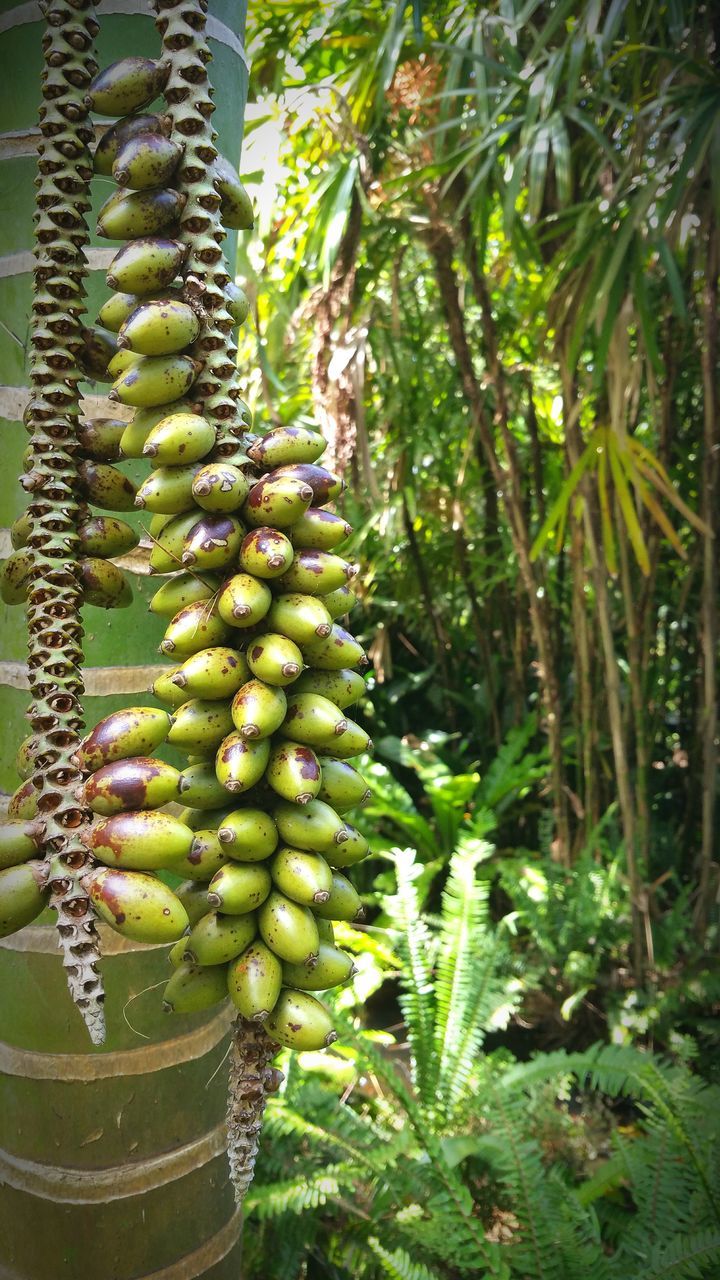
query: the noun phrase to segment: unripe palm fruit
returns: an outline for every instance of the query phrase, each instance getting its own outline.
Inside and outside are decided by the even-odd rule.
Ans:
[[[263,940],[279,959],[298,964],[312,964],[318,953],[319,937],[315,920],[311,911],[288,898],[276,890],[272,890],[257,914],[258,929]]]
[[[215,646],[198,651],[189,657],[183,664],[174,678],[177,685],[186,690],[186,696],[213,700],[232,697],[248,679],[249,671],[245,657],[237,650],[223,646]]]
[[[8,802],[7,813],[8,818],[25,821],[35,818],[38,812],[38,794],[31,777],[19,786],[11,796]]]
[[[261,778],[266,768],[270,752],[270,743],[265,739],[248,739],[236,732],[232,732],[222,742],[217,753],[215,766],[218,779],[229,792],[237,794],[250,790]]]
[[[19,865],[38,855],[38,847],[41,842],[40,832],[35,832],[33,825],[18,821],[3,821],[0,825],[0,869],[5,869]]]
[[[196,340],[200,331],[200,321],[192,308],[182,301],[169,299],[141,302],[119,328],[118,343],[121,348],[128,348],[135,353],[154,356],[171,354],[182,350]],[[178,461],[192,461],[191,456],[182,456]],[[161,459],[172,463],[173,458]],[[213,443],[215,431],[211,427]]]
[[[330,854],[347,838],[345,825],[340,817],[329,805],[317,800],[313,800],[303,807],[287,802],[280,802],[272,811],[281,839],[290,846],[305,850]]]
[[[186,912],[186,916],[189,926],[194,926],[207,912],[207,892],[206,883],[201,881],[188,879],[175,888],[174,893]],[[185,949],[185,938],[179,959],[182,960]]]
[[[256,940],[243,953],[230,963],[227,973],[227,987],[232,1003],[244,1018],[258,1022],[264,1021],[272,1010],[279,996],[282,983],[282,966],[280,961],[263,942]]]
[[[335,671],[305,670],[298,679],[293,689],[293,693],[312,693],[321,695],[329,700],[342,710],[356,702],[367,693],[365,682],[360,674],[350,669],[343,668]]]
[[[162,585],[152,597],[149,607],[152,612],[161,616],[173,616],[183,608],[190,604],[211,599],[216,593],[220,581],[211,577],[203,579],[191,572],[183,572]]]
[[[132,191],[125,188],[120,188],[104,202],[99,211],[96,232],[99,237],[114,240],[128,240],[156,235],[167,230],[178,222],[187,198],[179,192],[171,189],[144,191]]]
[[[135,500],[135,506],[158,514],[177,515],[196,508],[192,490],[192,484],[198,469],[197,464],[191,464],[186,466],[159,467],[150,474],[138,490]]]
[[[168,953],[167,958],[170,965],[175,969],[185,962],[182,959],[185,946],[184,936],[172,945]]]
[[[345,827],[348,837],[342,844],[335,846],[332,852],[328,851],[327,856],[333,868],[342,869],[352,866],[364,859],[370,852],[368,841],[360,831],[351,824],[346,822]]]
[[[254,225],[252,203],[235,169],[221,154],[212,163],[211,172],[215,187],[221,197],[221,219],[226,228],[237,230],[251,230]]]
[[[316,903],[327,902],[332,886],[332,871],[326,860],[319,854],[283,846],[274,855],[269,866],[270,874],[275,885],[285,896],[302,905],[313,908]]]
[[[111,360],[117,353],[116,335],[100,325],[84,326],[81,332],[83,345],[78,352],[78,363],[85,377],[97,381],[112,381],[113,374],[109,367]]]
[[[0,596],[5,604],[11,605],[22,603],[27,597],[29,578],[34,569],[35,561],[34,553],[30,550],[23,549],[15,551],[3,562],[0,571]]]
[[[267,480],[286,480],[293,479],[309,486],[313,493],[313,507],[320,507],[331,501],[335,501],[342,493],[345,488],[345,482],[339,477],[328,471],[324,468],[312,463],[299,463],[277,468],[266,476]]]
[[[172,723],[170,716],[162,709],[141,706],[122,709],[112,713],[100,721],[81,743],[77,752],[78,767],[86,771],[93,771],[108,763],[134,756],[147,756],[166,739]]]
[[[32,531],[32,523],[27,509],[14,521],[10,529],[10,533],[11,543],[14,550],[18,550],[27,546],[30,535]]]
[[[286,572],[292,562],[294,553],[292,544],[288,538],[278,530],[267,527],[260,527],[248,533],[242,541],[238,561],[240,568],[246,572],[262,579],[274,579]]]
[[[162,131],[165,127],[165,121],[162,117],[152,114],[132,114],[119,120],[105,131],[98,142],[93,158],[94,173],[111,177],[113,165],[121,148],[136,134]]]
[[[283,529],[291,526],[308,508],[312,500],[312,490],[309,485],[294,478],[266,476],[256,483],[250,491],[243,509],[243,518],[253,527],[271,526]]]
[[[250,864],[225,864],[213,877],[208,888],[208,902],[210,906],[224,914],[239,915],[255,909],[264,902],[272,888],[272,881],[269,870],[262,863]]]
[[[22,928],[36,918],[44,908],[50,895],[44,887],[45,869],[41,861],[26,861],[21,864],[8,867],[0,871],[0,938],[8,936]]]
[[[83,878],[92,903],[99,917],[122,935],[136,941],[160,944],[177,941],[189,926],[188,912],[179,897],[164,883],[152,875],[118,869],[102,868]]]
[[[329,749],[331,744],[344,733],[347,727],[347,721],[337,706],[321,695],[311,693],[297,694],[293,691],[292,695],[288,700],[287,712],[282,729],[282,735],[310,746],[317,746]]]
[[[113,177],[120,186],[136,190],[163,187],[171,180],[182,154],[182,148],[178,143],[159,132],[148,131],[135,134],[124,142],[118,151],[112,170]]]
[[[334,944],[335,940],[334,930],[332,921],[320,917],[315,913],[321,945],[324,942]]]
[[[245,474],[236,466],[220,462],[207,464],[198,471],[193,482],[192,492],[197,505],[206,511],[231,513],[241,508],[250,489],[250,483]]]
[[[328,1013],[324,1006],[312,996],[304,992],[284,987],[275,1007],[264,1025],[269,1036],[284,1047],[300,1051],[315,1051],[331,1045],[337,1038]]]
[[[91,557],[81,559],[77,562],[80,580],[83,592],[83,603],[102,608],[120,608],[129,606],[133,598],[132,588],[120,569],[110,561],[98,558]]]
[[[79,549],[83,554],[109,558],[124,555],[138,545],[139,535],[125,522],[109,516],[95,516],[83,521],[78,527]]]
[[[165,237],[141,237],[130,241],[117,252],[105,279],[109,288],[141,297],[165,288],[172,284],[187,255],[188,248],[184,243]]]
[[[84,101],[91,111],[107,116],[123,116],[140,109],[152,101],[164,86],[167,76],[167,68],[162,64],[144,57],[130,56],[117,61],[98,72],[89,85]]]
[[[98,313],[98,322],[111,332],[117,333],[123,324],[137,308],[141,300],[136,294],[120,292],[114,292],[105,302]],[[127,427],[126,422],[122,426]]]
[[[152,694],[161,701],[172,708],[176,708],[186,701],[186,695],[185,690],[180,688],[172,682],[172,677],[181,668],[172,668],[158,676],[151,687]]]
[[[355,566],[330,552],[303,549],[296,552],[291,566],[279,581],[281,588],[286,591],[298,591],[321,596],[327,594],[345,584],[357,571]]]
[[[131,351],[118,349],[109,362],[107,366],[107,371],[112,382],[137,363],[140,358],[139,355]]]
[[[255,862],[264,860],[272,854],[277,846],[278,836],[276,825],[270,815],[259,809],[247,808],[233,811],[224,818],[218,827],[218,837],[227,856],[238,862]]]
[[[168,413],[158,419],[149,432],[143,450],[143,455],[154,459],[157,464],[173,466],[196,462],[203,458],[214,445],[216,437],[215,429],[207,419],[198,414],[186,411]]]
[[[181,569],[181,557],[186,536],[197,522],[197,511],[182,514],[166,523],[160,532],[156,534],[149,561],[151,572],[160,573],[168,573]]]
[[[225,306],[236,326],[243,325],[250,312],[250,301],[245,292],[240,286],[231,281],[225,287]]]
[[[196,566],[199,571],[228,568],[236,562],[244,531],[239,521],[233,516],[220,513],[205,513],[190,530],[186,536],[181,561],[184,566]]]
[[[118,511],[133,511],[136,492],[135,487],[126,475],[110,464],[82,460],[78,465],[78,480],[80,492],[90,503],[101,508]]]
[[[187,940],[185,959],[193,963],[204,965],[224,964],[234,959],[253,941],[257,930],[255,913],[247,913],[243,915],[225,916],[210,911],[195,924]]]
[[[297,805],[304,805],[310,802],[319,792],[321,780],[321,769],[316,755],[309,746],[289,741],[276,744],[272,749],[265,774],[266,780],[278,796]]]
[[[163,1009],[167,1012],[186,1014],[200,1011],[211,1007],[227,998],[228,994],[227,981],[227,968],[224,964],[213,966],[197,966],[183,961],[176,969],[163,991]]]
[[[222,644],[228,634],[228,628],[219,615],[207,601],[200,600],[186,606],[178,612],[167,626],[160,648],[163,653],[185,658],[206,648]]]
[[[274,630],[286,636],[299,645],[330,633],[332,621],[319,598],[294,592],[280,594],[274,600],[267,616],[268,625]]]
[[[328,900],[314,905],[313,912],[321,920],[330,920],[354,922],[361,920],[364,916],[364,909],[360,897],[352,884],[341,872],[333,870],[332,886]]]
[[[268,684],[285,687],[297,678],[303,668],[303,658],[300,649],[290,640],[280,634],[267,632],[254,639],[250,644],[247,651],[248,664],[253,675]]]
[[[15,758],[15,771],[23,781],[29,779],[35,770],[35,761],[39,748],[38,738],[33,734],[29,734],[21,743],[17,750]]]
[[[278,427],[268,432],[248,450],[248,456],[259,466],[270,469],[283,465],[296,463],[313,462],[326,450],[327,443],[321,433],[300,427]]]
[[[310,507],[292,527],[291,536],[294,548],[301,549],[331,551],[351,535],[353,529],[343,518],[322,508]]]
[[[348,718],[345,731],[341,737],[333,741],[331,749],[338,760],[346,760],[363,753],[371,753],[373,749],[373,743],[365,729],[354,721]]]
[[[170,402],[184,395],[192,385],[200,370],[200,364],[186,355],[142,356],[123,374],[115,380],[109,398],[134,407],[156,407]]]
[[[191,849],[194,835],[181,821],[161,811],[147,811],[120,813],[93,823],[84,838],[96,859],[108,866],[141,871],[157,870],[187,856]]]
[[[283,722],[286,711],[286,697],[282,689],[265,684],[256,679],[247,681],[237,691],[232,703],[231,710],[234,726],[242,736],[251,739],[265,738],[275,732]]]
[[[320,761],[322,773],[322,780],[318,798],[333,807],[337,813],[342,815],[347,811],[363,804],[370,798],[371,792],[365,780],[359,772],[345,761],[321,756]]]
[[[210,750],[218,747],[233,727],[229,708],[221,702],[196,699],[191,699],[176,710],[174,722],[166,740],[172,745],[190,752]]]
[[[309,969],[304,966],[286,964],[282,965],[283,983],[289,987],[304,991],[321,991],[344,985],[357,971],[352,958],[333,944],[321,940],[319,950],[318,958],[314,966]]]
[[[357,602],[357,597],[350,586],[345,585],[323,596],[322,602],[334,621],[350,612]]]
[[[104,765],[89,776],[83,787],[83,802],[99,815],[108,816],[128,810],[142,810],[159,808],[172,801],[177,801],[179,796],[180,772],[171,765],[154,757],[133,757]]]
[[[108,418],[84,419],[79,425],[77,431],[77,441],[83,451],[95,461],[110,462],[117,461],[121,456],[120,442],[127,425],[123,420]]]
[[[254,626],[264,618],[270,608],[272,601],[271,591],[265,583],[249,574],[241,573],[230,578],[223,584],[218,597],[217,604],[218,614],[231,626],[242,628]]]
[[[217,779],[212,760],[190,763],[182,772],[180,778],[180,790],[183,801],[192,808],[202,810],[213,810],[227,805],[227,794]]]
[[[224,852],[215,832],[209,828],[201,828],[193,832],[192,846],[187,856],[174,862],[170,868],[173,873],[202,883],[206,885],[227,862]]]
[[[309,666],[324,670],[334,671],[357,666],[367,661],[365,653],[361,646],[350,633],[334,622],[330,634],[324,638],[319,638],[303,645],[303,656]]]

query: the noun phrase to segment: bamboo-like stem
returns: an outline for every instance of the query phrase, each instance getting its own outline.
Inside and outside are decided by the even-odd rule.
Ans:
[[[22,481],[29,493],[29,544],[33,557],[27,611],[29,642],[29,678],[32,700],[28,715],[33,735],[33,780],[42,827],[45,865],[70,992],[85,1021],[93,1044],[104,1042],[103,988],[98,970],[99,946],[94,914],[80,879],[91,858],[78,836],[87,816],[74,797],[83,776],[73,760],[82,726],[82,591],[77,568],[77,431],[80,409],[78,353],[82,346],[80,317],[84,310],[85,247],[89,239],[85,215],[90,206],[86,193],[93,168],[88,147],[94,136],[82,95],[97,68],[91,47],[98,28],[90,0],[46,1],[40,5],[46,20],[39,151],[30,373],[32,397],[24,418],[31,434],[32,468]]]

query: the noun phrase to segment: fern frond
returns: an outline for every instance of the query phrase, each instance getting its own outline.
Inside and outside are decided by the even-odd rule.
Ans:
[[[653,1250],[650,1261],[644,1270],[638,1276],[638,1280],[712,1280],[720,1272],[720,1232],[713,1230],[691,1235],[682,1235],[675,1237],[669,1245]]]
[[[402,977],[400,1003],[407,1030],[413,1069],[413,1081],[421,1104],[431,1106],[435,1096],[434,1027],[434,988],[432,967],[436,946],[435,940],[421,912],[415,882],[423,867],[415,861],[414,850],[398,850],[394,851],[397,880],[397,894],[392,900],[393,916],[399,930],[398,950],[405,962],[406,969]]]
[[[376,1237],[369,1237],[368,1244],[374,1255],[379,1259],[382,1269],[382,1273],[392,1280],[442,1280],[438,1273],[431,1270],[423,1264],[412,1262],[408,1254],[399,1248],[392,1253],[384,1248]]]
[[[256,1185],[246,1198],[244,1204],[245,1214],[255,1213],[260,1220],[277,1217],[289,1213],[298,1214],[324,1205],[329,1200],[337,1200],[343,1191],[354,1187],[358,1179],[357,1170],[350,1164],[339,1164],[334,1166],[328,1166],[307,1176],[300,1175],[296,1178],[263,1186]],[[345,1200],[345,1209],[351,1208]]]

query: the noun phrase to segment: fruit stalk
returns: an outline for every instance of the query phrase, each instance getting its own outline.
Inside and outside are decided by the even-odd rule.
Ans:
[[[277,1047],[259,1024],[238,1016],[234,1024],[230,1062],[227,1118],[228,1150],[231,1177],[237,1202],[241,1204],[252,1181],[266,1102],[268,1094],[277,1090],[282,1079],[281,1073],[270,1065],[270,1060],[277,1051]]]

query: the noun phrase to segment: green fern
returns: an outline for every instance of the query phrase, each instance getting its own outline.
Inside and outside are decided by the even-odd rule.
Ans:
[[[712,1275],[717,1276],[720,1272],[720,1231],[707,1231],[688,1236],[677,1236],[670,1246],[655,1248],[647,1266],[638,1276],[638,1280],[706,1280]],[[711,1265],[714,1272],[708,1271]]]
[[[400,1249],[390,1252],[382,1246],[376,1237],[369,1237],[368,1246],[380,1261],[383,1275],[388,1277],[392,1280],[441,1280],[438,1272],[431,1270],[423,1264],[413,1263],[408,1255]]]

